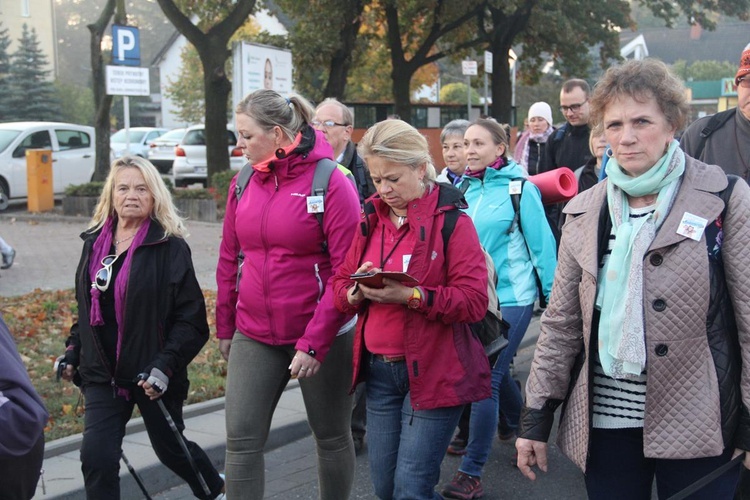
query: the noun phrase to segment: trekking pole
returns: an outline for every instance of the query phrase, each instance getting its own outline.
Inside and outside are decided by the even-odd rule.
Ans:
[[[158,398],[156,402],[163,414],[173,432],[185,455],[190,465],[198,479],[207,497],[211,497],[211,492],[202,474],[198,468],[188,448],[184,438],[180,432],[161,398]],[[137,378],[140,380],[147,380],[149,376],[147,373],[140,373]],[[157,387],[153,386],[156,391],[159,392]]]
[[[707,475],[702,477],[682,490],[669,497],[667,500],[682,500],[686,498],[707,485],[723,474],[727,471],[735,466],[743,460],[745,456],[745,451],[725,464],[719,467]]]
[[[144,494],[146,500],[152,500],[152,498],[149,494],[144,485],[141,479],[127,458],[123,451],[121,453],[121,457],[127,468]]]

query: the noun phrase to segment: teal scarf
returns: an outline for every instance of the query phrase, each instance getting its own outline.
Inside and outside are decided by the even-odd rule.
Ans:
[[[600,311],[598,352],[605,375],[616,378],[634,378],[642,373],[646,365],[645,331],[643,311],[643,259],[657,232],[670,210],[685,168],[685,156],[674,139],[664,156],[648,171],[637,177],[628,176],[618,164],[615,158],[611,158],[606,165],[607,179],[607,201],[615,235],[614,247],[606,265],[599,277],[596,304]],[[631,223],[628,196],[638,197],[658,193],[655,212]]]

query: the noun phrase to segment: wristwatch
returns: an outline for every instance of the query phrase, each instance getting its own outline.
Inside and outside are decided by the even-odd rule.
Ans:
[[[422,294],[419,287],[414,287],[413,290],[412,295],[407,301],[407,305],[409,309],[417,309],[421,307],[422,303]]]

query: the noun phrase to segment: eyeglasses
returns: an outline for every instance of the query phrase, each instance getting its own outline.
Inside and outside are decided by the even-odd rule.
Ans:
[[[746,76],[744,76],[738,79],[737,83],[737,87],[750,88],[750,75]]]
[[[564,114],[570,111],[574,113],[577,113],[581,108],[588,100],[586,100],[583,102],[578,104],[574,104],[569,106],[561,105],[559,109]]]
[[[111,268],[119,256],[113,255],[107,255],[102,259],[101,263],[103,267],[96,273],[94,281],[92,284],[92,288],[96,288],[102,292],[106,292],[110,284],[112,275]]]
[[[338,123],[332,120],[321,121],[319,120],[314,120],[310,122],[310,125],[317,128],[322,126],[327,128],[335,126],[339,126],[344,127],[348,126],[348,124]]]

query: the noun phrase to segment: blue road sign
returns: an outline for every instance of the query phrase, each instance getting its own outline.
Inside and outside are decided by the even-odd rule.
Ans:
[[[128,26],[112,25],[113,50],[112,55],[113,57],[113,65],[140,66],[140,55],[139,28]]]

